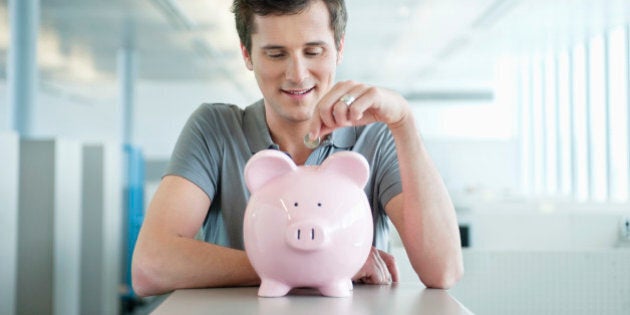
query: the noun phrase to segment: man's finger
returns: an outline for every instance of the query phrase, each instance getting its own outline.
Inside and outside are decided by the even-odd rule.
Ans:
[[[319,113],[316,111],[313,115],[311,122],[310,129],[309,127],[308,140],[310,141],[314,141],[319,137],[321,137],[321,129],[322,125],[321,120],[319,116]]]
[[[394,282],[398,282],[399,280],[399,273],[395,257],[392,255],[388,253],[381,251],[380,254],[386,265],[388,270],[391,275],[393,283]]]
[[[385,262],[381,256],[381,251],[376,249],[377,248],[372,248],[371,256],[372,256],[374,264],[373,265],[373,272],[372,276],[374,284],[389,284],[391,281],[391,276],[389,272],[388,268]]]
[[[378,261],[379,269],[381,277],[380,276],[381,280],[380,284],[390,284],[391,282],[391,275],[388,269],[388,267],[385,261],[381,255],[380,249],[377,253],[378,257]]]

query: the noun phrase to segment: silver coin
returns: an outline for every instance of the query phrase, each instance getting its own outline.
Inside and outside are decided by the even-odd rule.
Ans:
[[[310,139],[309,135],[307,133],[304,137],[304,145],[310,149],[314,149],[318,147],[320,145],[321,141],[321,137],[317,137],[316,139]]]

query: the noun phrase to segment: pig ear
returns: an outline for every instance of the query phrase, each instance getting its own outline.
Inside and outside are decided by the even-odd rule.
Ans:
[[[293,171],[297,168],[293,161],[285,154],[277,150],[263,150],[254,155],[247,163],[244,172],[245,181],[248,188],[252,193],[254,192],[271,180],[286,173]]]
[[[360,187],[363,188],[367,182],[369,177],[369,165],[366,159],[360,154],[349,151],[345,151],[336,153],[328,157],[321,165],[321,170],[327,172],[333,172],[337,174],[342,175],[351,180]]]

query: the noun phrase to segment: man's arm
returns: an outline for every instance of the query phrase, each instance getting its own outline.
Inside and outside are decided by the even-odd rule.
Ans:
[[[424,146],[415,126],[413,117],[410,113],[401,122],[389,126],[395,141],[401,176],[403,192],[390,200],[386,207],[387,214],[399,233],[408,256],[415,271],[426,286],[433,288],[450,288],[463,276],[463,265],[459,234],[454,208],[442,179],[432,162]]]
[[[180,288],[216,287],[221,286],[254,285],[260,282],[244,251],[218,246],[194,239],[207,213],[211,201],[201,189],[186,179],[176,176],[165,176],[161,183],[147,211],[135,248],[132,265],[132,281],[135,292],[142,296],[162,294]]]
[[[398,231],[412,265],[421,280],[426,286],[434,288],[449,288],[463,275],[463,266],[457,222],[452,203],[441,177],[432,163],[415,126],[414,118],[408,103],[401,95],[392,91],[352,81],[344,81],[336,84],[318,103],[308,136],[312,139],[327,134],[340,127],[382,122],[388,125],[395,142],[401,177],[403,193],[391,199],[385,207],[388,215]],[[379,270],[383,268],[370,268],[370,265],[379,265],[378,260],[368,260],[362,270]],[[345,96],[352,96],[353,101],[349,104],[341,100]],[[388,267],[395,264],[386,255],[383,260],[389,260]],[[381,275],[373,278],[387,278]]]

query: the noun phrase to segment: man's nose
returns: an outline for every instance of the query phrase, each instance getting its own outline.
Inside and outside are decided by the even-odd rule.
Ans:
[[[288,63],[285,75],[286,79],[294,83],[301,83],[307,78],[308,74],[307,62],[301,57],[297,56],[290,59]]]

